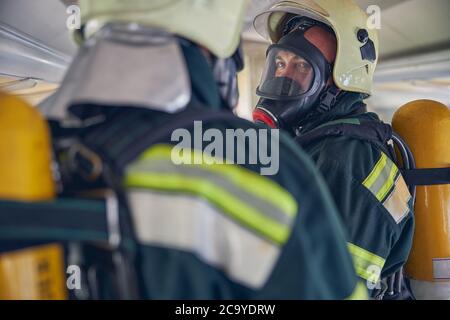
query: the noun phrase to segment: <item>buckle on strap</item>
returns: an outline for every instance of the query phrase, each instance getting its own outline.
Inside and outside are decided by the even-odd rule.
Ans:
[[[333,85],[328,88],[322,95],[320,99],[320,106],[319,104],[318,110],[320,113],[324,113],[329,111],[335,104],[337,100],[338,94],[339,96],[340,91],[337,87]]]
[[[99,155],[82,144],[80,143],[76,143],[72,146],[71,146],[68,152],[68,161],[70,168],[73,172],[77,172],[87,181],[95,181],[102,175],[103,171],[103,162]]]

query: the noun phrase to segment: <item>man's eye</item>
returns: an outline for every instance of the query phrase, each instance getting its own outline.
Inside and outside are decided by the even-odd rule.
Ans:
[[[297,69],[303,72],[308,72],[311,68],[309,64],[307,63],[298,63],[297,65]]]
[[[275,63],[277,64],[276,65],[277,69],[283,69],[285,66],[284,62],[279,61]]]

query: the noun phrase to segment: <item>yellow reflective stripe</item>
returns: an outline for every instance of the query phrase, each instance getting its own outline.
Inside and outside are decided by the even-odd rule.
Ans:
[[[361,278],[368,280],[374,281],[378,281],[378,279],[374,279],[373,272],[371,266],[375,266],[379,268],[380,273],[385,263],[385,259],[362,248],[351,243],[348,243],[348,248],[353,258],[354,266],[357,273]]]
[[[189,150],[194,157],[203,157],[203,161],[211,164],[192,164],[192,166],[198,166],[205,170],[224,176],[242,189],[255,196],[262,199],[283,211],[287,215],[291,217],[295,217],[297,210],[297,204],[292,195],[276,183],[251,171],[234,164],[224,164],[212,163],[214,159],[204,154],[200,151],[194,150]],[[165,159],[171,161],[173,146],[160,144],[149,149],[143,153],[139,160]]]
[[[410,199],[409,191],[404,180],[399,173],[398,167],[383,153],[381,153],[381,157],[372,171],[364,181],[363,185],[376,197],[378,201],[382,202],[384,206],[395,221],[396,223],[400,223],[409,211],[409,207],[408,203]]]
[[[373,264],[382,268],[384,266],[385,260],[385,259],[362,248],[351,243],[348,243],[348,247],[351,254],[359,257]]]
[[[248,205],[222,188],[205,179],[189,177],[176,174],[136,172],[130,172],[125,179],[125,185],[128,187],[137,187],[150,188],[171,191],[183,191],[202,196],[212,203],[221,208],[224,212],[243,224],[257,231],[269,239],[278,244],[284,244],[287,240],[290,234],[291,228],[277,222],[269,218],[263,213]]]
[[[363,182],[363,185],[370,190],[373,195],[381,202],[389,193],[392,189],[395,183],[395,178],[398,172],[398,169],[394,163],[382,152],[379,160],[376,164],[371,172]]]
[[[379,279],[379,273],[375,276],[373,272],[374,270],[369,266],[374,266],[366,263],[368,262],[362,260],[357,257],[353,256],[354,266],[356,273],[360,278],[376,283]]]
[[[394,165],[393,164],[388,178],[384,184],[381,188],[377,193],[376,196],[379,201],[382,201],[392,188],[394,184],[395,177],[398,172],[398,168]]]
[[[364,284],[358,281],[353,292],[346,300],[368,300],[368,293],[367,289],[364,285]]]
[[[380,158],[371,172],[368,176],[363,182],[363,185],[369,189],[370,189],[381,173],[385,166],[387,162],[387,156],[383,153],[382,153]]]

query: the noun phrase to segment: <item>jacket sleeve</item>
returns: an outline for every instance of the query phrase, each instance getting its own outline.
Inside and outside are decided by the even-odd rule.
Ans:
[[[338,208],[347,232],[349,250],[353,257],[355,268],[358,275],[367,282],[370,287],[380,279],[388,276],[397,271],[407,260],[412,244],[414,225],[412,210],[412,200],[406,185],[394,163],[383,153],[366,143],[359,141],[344,141],[334,138],[333,145],[328,152],[315,158],[319,169],[323,174]]]

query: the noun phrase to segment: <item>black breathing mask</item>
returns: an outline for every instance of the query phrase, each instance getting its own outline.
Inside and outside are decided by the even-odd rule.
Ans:
[[[326,59],[322,52],[307,40],[304,36],[305,31],[309,29],[310,25],[306,28],[297,27],[292,31],[282,37],[277,44],[270,45],[266,54],[266,65],[259,85],[256,92],[260,99],[253,114],[254,121],[265,123],[273,128],[281,128],[290,130],[298,124],[300,120],[316,109],[321,98],[328,87],[327,83],[332,73],[332,65]]]

